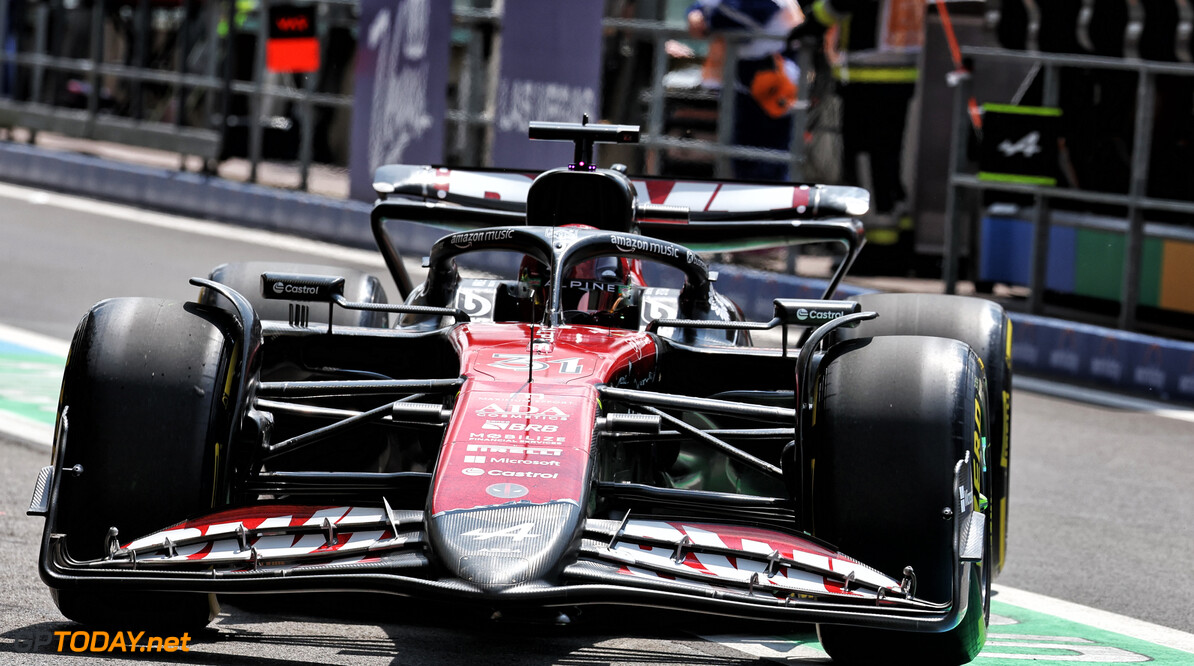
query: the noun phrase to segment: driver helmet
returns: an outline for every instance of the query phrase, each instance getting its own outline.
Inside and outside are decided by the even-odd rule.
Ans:
[[[616,256],[605,256],[584,261],[572,267],[561,280],[561,306],[564,311],[578,311],[590,314],[610,314],[637,305],[637,293],[632,278],[633,272],[628,261]]]

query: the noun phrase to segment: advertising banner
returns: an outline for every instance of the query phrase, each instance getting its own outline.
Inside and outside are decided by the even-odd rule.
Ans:
[[[584,112],[595,122],[600,116],[601,22],[604,3],[594,0],[506,0],[503,18],[494,146],[494,166],[538,170],[568,164],[572,158],[572,147],[565,143],[528,140],[529,121],[581,122]]]
[[[374,170],[383,164],[439,164],[443,159],[452,3],[435,0],[361,0],[357,54],[350,154],[350,197],[372,202],[376,197],[371,187]]]

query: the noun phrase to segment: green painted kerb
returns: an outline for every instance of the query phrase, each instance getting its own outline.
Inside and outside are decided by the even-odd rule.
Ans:
[[[31,351],[17,350],[9,347],[0,351],[0,410],[52,426],[54,422],[64,364],[64,360],[58,356]]]
[[[1160,666],[1194,664],[1194,654],[1153,644],[1146,641],[1068,621],[992,600],[993,619],[985,648],[973,663],[977,666],[999,666],[1022,665],[1027,661],[1046,664],[1078,663],[1089,664],[1149,663]]]
[[[1029,610],[992,599],[992,615],[986,643],[980,655],[971,663],[975,666],[1023,666],[1026,662],[1045,665],[1149,663],[1156,666],[1190,666],[1194,661],[1194,654]],[[784,636],[763,636],[749,641],[766,649],[766,656],[785,659],[788,663],[823,663],[824,652],[813,633],[803,633]],[[905,659],[877,660],[874,664],[904,663]]]

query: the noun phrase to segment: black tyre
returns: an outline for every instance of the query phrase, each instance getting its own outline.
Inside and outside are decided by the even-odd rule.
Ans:
[[[86,560],[105,556],[108,528],[117,527],[121,544],[206,512],[224,502],[227,482],[217,465],[229,459],[227,443],[232,405],[228,391],[235,371],[228,314],[222,310],[192,303],[133,298],[106,300],[94,306],[75,331],[64,377],[62,405],[68,408],[68,430],[63,459],[64,467],[82,466],[82,474],[62,476],[57,513],[57,530],[66,534],[66,550],[73,559]],[[213,617],[214,599],[206,594],[162,593],[116,593],[68,588],[57,590],[54,599],[65,616],[86,624],[132,623],[141,626],[202,627]]]
[[[954,521],[958,519],[953,491],[955,464],[969,452],[973,458],[986,432],[984,376],[977,357],[965,344],[949,339],[912,336],[894,336],[844,341],[830,348],[820,366],[814,409],[805,436],[805,468],[811,479],[809,516],[813,533],[838,547],[842,552],[899,580],[906,566],[912,566],[917,576],[916,597],[935,602],[948,602],[952,596],[954,565]],[[964,664],[976,656],[985,642],[989,611],[990,565],[972,566],[967,612],[956,627],[943,633],[902,632],[833,625],[818,625],[820,642],[836,663],[873,663],[878,655],[907,654],[924,664]],[[971,481],[977,504],[984,478],[976,465]]]
[[[1011,345],[1013,325],[1000,305],[982,299],[934,294],[867,294],[856,297],[864,310],[879,312],[879,318],[862,323],[857,329],[842,329],[841,339],[890,335],[919,335],[949,338],[964,342],[972,348],[982,362],[986,377],[991,408],[989,441],[986,462],[991,474],[991,481],[986,492],[991,504],[991,516],[994,547],[992,556],[994,576],[998,576],[1005,564],[1008,523],[1008,514],[1012,384]]]
[[[275,272],[317,275],[332,275],[345,278],[344,296],[349,302],[388,303],[384,287],[377,277],[355,269],[323,265],[275,262],[241,262],[224,264],[213,269],[208,277],[214,281],[227,285],[246,297],[263,320],[288,320],[288,300],[266,300],[261,293],[261,274],[265,272]],[[384,328],[388,327],[388,313],[335,308],[333,325]],[[328,307],[312,303],[310,310],[310,322],[327,323]],[[204,290],[200,301],[206,304],[219,305],[223,303],[221,298]]]

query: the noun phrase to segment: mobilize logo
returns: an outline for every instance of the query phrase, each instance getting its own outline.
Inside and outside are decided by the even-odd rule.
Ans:
[[[161,652],[190,651],[188,644],[191,640],[189,633],[183,633],[181,637],[146,636],[145,631],[95,631],[34,631],[27,635],[17,635],[13,648],[15,652],[26,653],[48,648],[58,652],[91,652],[95,653],[114,652]]]

